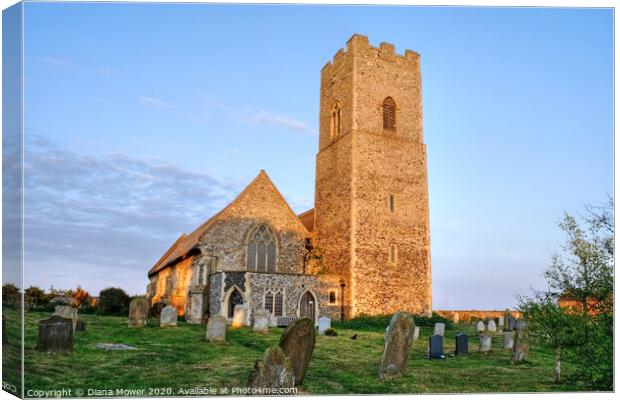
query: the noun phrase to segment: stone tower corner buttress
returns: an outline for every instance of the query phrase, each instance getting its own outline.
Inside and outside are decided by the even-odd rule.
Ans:
[[[340,275],[346,284],[345,303],[348,317],[363,314],[386,314],[401,310],[428,314],[431,310],[430,232],[427,182],[426,149],[423,142],[420,63],[420,55],[408,49],[403,56],[396,54],[394,46],[387,43],[372,48],[365,36],[353,35],[347,43],[321,71],[320,111],[319,115],[320,135],[316,166],[315,215],[318,243],[322,250],[326,272]]]

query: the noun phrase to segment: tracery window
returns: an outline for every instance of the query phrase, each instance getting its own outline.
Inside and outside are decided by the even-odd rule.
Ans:
[[[283,294],[282,290],[269,290],[265,295],[265,309],[269,311],[273,316],[283,316]]]
[[[386,97],[383,102],[383,128],[389,130],[396,130],[396,105],[394,101],[391,97]]]
[[[274,235],[266,225],[260,225],[249,235],[246,254],[247,266],[248,271],[265,272],[275,272],[276,260],[276,248]]]

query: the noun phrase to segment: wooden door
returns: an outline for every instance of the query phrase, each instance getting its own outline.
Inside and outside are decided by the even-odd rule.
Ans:
[[[300,317],[303,318],[305,317],[315,321],[315,313],[316,301],[314,297],[310,292],[306,292],[302,297],[300,303]]]

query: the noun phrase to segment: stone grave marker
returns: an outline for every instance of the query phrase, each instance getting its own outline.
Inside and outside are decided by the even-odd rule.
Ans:
[[[492,333],[495,333],[497,330],[496,324],[494,319],[490,318],[487,324],[487,330]]]
[[[250,376],[247,386],[251,388],[262,389],[267,388],[271,389],[288,388],[295,386],[295,373],[293,369],[291,361],[279,346],[273,346],[268,348],[265,352],[262,360],[256,361],[254,368]],[[273,393],[264,393],[268,395]]]
[[[401,310],[393,315],[386,330],[385,337],[385,345],[379,369],[379,377],[382,379],[387,379],[401,375],[405,368],[410,355],[414,332],[415,323],[412,315]]]
[[[503,345],[503,349],[508,349],[512,350],[514,345],[514,333],[511,331],[506,331],[505,333],[504,331]]]
[[[265,309],[260,309],[255,312],[254,317],[253,328],[253,332],[263,334],[268,332],[271,313]]]
[[[420,328],[419,326],[415,326],[414,329],[414,333],[413,340],[418,340],[419,338]]]
[[[485,331],[486,328],[484,322],[481,320],[479,320],[476,325],[476,328],[477,332],[481,332]]]
[[[226,327],[227,321],[225,317],[221,315],[216,315],[209,318],[207,323],[206,334],[206,339],[212,343],[223,342],[226,340]]]
[[[147,322],[150,308],[148,301],[142,297],[138,297],[131,300],[129,308],[129,321],[128,326],[134,328],[138,328],[145,327]]]
[[[162,309],[160,317],[160,328],[171,327],[176,327],[178,319],[177,311],[175,307],[170,304]]]
[[[512,330],[511,331],[516,329],[516,318],[514,318],[511,314],[508,318],[508,330]]]
[[[491,335],[481,334],[480,337],[480,346],[479,351],[485,353],[483,352],[487,352],[491,351],[492,345],[492,337]]]
[[[73,344],[74,332],[72,320],[54,314],[53,316],[38,323],[38,337],[37,350],[43,352],[58,352],[73,351]]]
[[[443,337],[445,332],[445,324],[443,323],[435,323],[434,328],[434,335],[439,335]]]
[[[455,338],[455,355],[463,354],[467,354],[468,352],[468,336],[465,334],[461,332],[461,333],[457,334]]]
[[[498,319],[498,328],[501,330],[505,328],[504,316],[499,316]]]
[[[70,319],[72,322],[72,326],[73,332],[75,332],[78,318],[78,313],[77,309],[69,305],[56,305],[53,315],[59,316],[63,318]]]
[[[319,335],[324,335],[326,330],[331,328],[331,319],[328,317],[323,316],[319,318],[318,323],[318,331]]]
[[[237,304],[234,308],[233,317],[231,325],[233,328],[237,328],[245,326],[248,312],[248,307],[244,304]]]
[[[285,329],[280,338],[279,345],[290,360],[295,374],[295,385],[300,385],[302,384],[313,352],[316,340],[316,333],[314,323],[310,318],[302,318],[293,322]]]
[[[429,337],[429,359],[444,359],[443,344],[443,336],[438,335],[434,335]]]

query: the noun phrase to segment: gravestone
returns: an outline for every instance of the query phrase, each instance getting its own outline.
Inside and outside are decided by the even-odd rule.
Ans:
[[[468,352],[468,336],[465,334],[461,332],[455,336],[455,355],[463,354],[467,354]]]
[[[504,318],[503,316],[499,316],[498,319],[498,328],[501,330],[505,328],[504,324]]]
[[[506,331],[505,333],[504,331],[503,349],[508,349],[512,350],[514,345],[514,333],[511,331]]]
[[[129,319],[128,326],[134,328],[138,328],[145,327],[147,322],[150,308],[149,303],[144,297],[138,297],[131,300],[129,308]]]
[[[250,375],[247,386],[251,388],[260,389],[270,389],[289,388],[295,386],[295,373],[290,360],[279,346],[273,346],[268,348],[265,352],[262,360],[255,361],[254,369]],[[254,394],[264,394],[259,392]],[[266,394],[273,394],[271,393],[263,393]]]
[[[53,316],[38,323],[38,337],[37,350],[43,352],[58,352],[73,351],[73,344],[74,332],[72,320],[54,314]]]
[[[268,332],[271,313],[265,309],[261,309],[256,311],[254,315],[253,332],[263,334]]]
[[[331,328],[331,319],[328,317],[320,317],[318,321],[318,331],[319,335],[324,335],[326,330]]]
[[[419,326],[415,326],[414,329],[414,333],[413,340],[418,340],[419,338],[420,327]]]
[[[515,324],[515,328],[513,350],[513,362],[518,363],[522,362],[527,360],[529,352],[529,336],[526,327],[525,321],[519,319]]]
[[[84,321],[80,320],[78,320],[76,326],[76,331],[86,331],[86,323]]]
[[[176,327],[178,319],[177,311],[175,307],[171,305],[167,305],[161,312],[160,319],[160,328],[169,327]]]
[[[403,311],[394,314],[391,319],[385,334],[385,345],[379,369],[379,377],[382,379],[388,379],[400,375],[404,370],[410,355],[415,325],[412,315]]]
[[[443,346],[443,336],[438,335],[434,335],[429,338],[429,359],[444,359]]]
[[[509,328],[509,321],[511,314],[510,310],[508,309],[507,308],[504,312],[504,328],[505,330]]]
[[[72,322],[72,326],[73,332],[75,332],[78,318],[78,313],[77,309],[69,305],[56,305],[53,315],[59,316],[63,318],[70,319]]]
[[[310,318],[301,318],[292,323],[285,329],[280,338],[279,345],[290,360],[295,374],[295,385],[302,385],[306,372],[309,363],[314,349],[316,338],[316,333],[314,323]]]
[[[492,345],[492,336],[490,335],[481,334],[480,337],[480,346],[479,351],[482,352],[487,352],[491,351]]]
[[[477,323],[476,328],[477,332],[482,332],[486,330],[485,325],[483,321],[481,320],[480,319]]]
[[[434,335],[439,335],[443,337],[445,332],[445,324],[443,323],[435,323],[434,328]]]
[[[514,318],[511,314],[508,318],[508,330],[512,330],[511,331],[516,329],[516,318]]]
[[[209,318],[207,323],[206,334],[206,339],[213,343],[220,342],[224,342],[226,339],[226,325],[227,321],[225,317],[221,315],[216,315]]]
[[[497,329],[496,324],[494,319],[489,319],[488,323],[487,324],[487,329],[488,331],[493,333],[497,331]]]
[[[248,309],[247,305],[243,304],[239,304],[235,305],[234,310],[233,317],[231,325],[234,328],[238,328],[247,325],[246,322],[247,315],[248,313]]]

